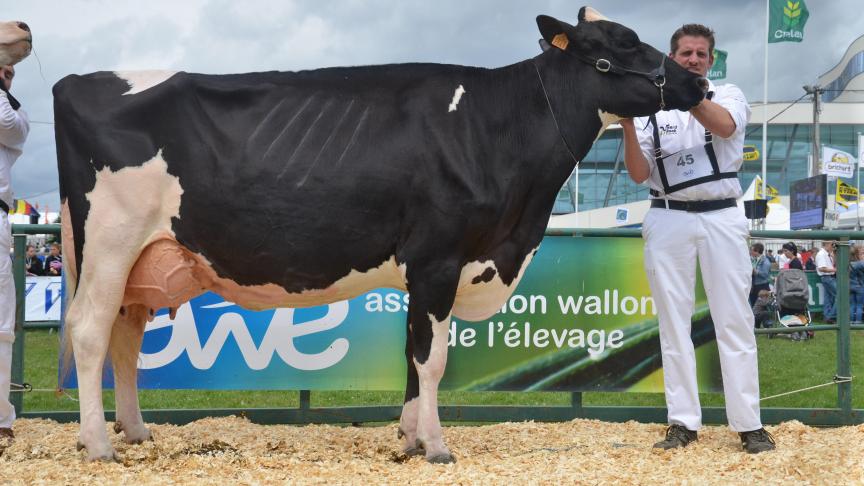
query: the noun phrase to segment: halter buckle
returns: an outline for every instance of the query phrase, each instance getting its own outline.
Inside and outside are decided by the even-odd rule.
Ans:
[[[595,63],[595,68],[599,71],[604,73],[609,72],[612,66],[610,61],[609,61],[605,59],[597,59]]]

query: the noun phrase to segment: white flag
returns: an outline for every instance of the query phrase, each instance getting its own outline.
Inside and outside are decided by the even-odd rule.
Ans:
[[[864,167],[864,134],[858,134],[858,161],[859,167]]]
[[[832,176],[847,178],[852,177],[854,171],[854,167],[857,162],[855,157],[847,152],[832,148],[833,147],[823,146],[822,153],[822,173]]]

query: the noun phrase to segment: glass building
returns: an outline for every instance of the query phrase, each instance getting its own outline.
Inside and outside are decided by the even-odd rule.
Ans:
[[[762,174],[762,157],[766,157],[768,184],[777,189],[782,196],[788,196],[790,183],[808,177],[810,173],[810,161],[813,150],[814,104],[811,96],[807,96],[796,102],[773,102],[764,107],[762,103],[751,103],[752,116],[746,132],[745,151],[757,149],[760,157],[745,161],[738,176],[742,186],[745,190],[757,175]],[[559,193],[553,214],[562,215],[630,205],[642,202],[647,209],[648,189],[631,181],[624,166],[621,131],[616,125],[609,128],[597,141]],[[821,88],[820,144],[858,155],[858,133],[864,134],[864,35],[852,43],[840,63],[834,68],[821,76],[818,83]],[[582,224],[577,226],[609,227],[621,226],[612,218],[592,218],[590,225]],[[762,130],[765,110],[769,119],[767,133],[767,151],[762,148]],[[854,185],[857,181],[857,173],[848,182]],[[636,221],[628,221],[629,225],[641,223],[641,218]]]

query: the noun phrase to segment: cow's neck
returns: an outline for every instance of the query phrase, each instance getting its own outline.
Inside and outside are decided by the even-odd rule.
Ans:
[[[550,116],[555,124],[570,159],[569,163],[582,160],[590,149],[604,125],[600,117],[600,98],[602,94],[602,87],[597,81],[597,77],[590,75],[591,67],[573,58],[566,58],[566,54],[562,53],[555,48],[533,59],[536,83],[547,101]]]

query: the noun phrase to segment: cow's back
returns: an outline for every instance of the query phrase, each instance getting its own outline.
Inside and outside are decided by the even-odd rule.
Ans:
[[[325,288],[350,274],[368,272],[396,259],[397,248],[417,218],[407,209],[418,202],[427,205],[440,169],[435,159],[439,140],[429,140],[427,129],[445,115],[446,100],[422,95],[456,74],[472,77],[483,70],[437,65],[403,65],[362,68],[337,68],[295,73],[259,73],[218,76],[176,73],[140,90],[141,83],[109,72],[67,77],[54,87],[61,198],[68,204],[75,245],[75,260],[80,268],[87,237],[84,231],[98,174],[114,174],[139,169],[158,160],[165,165],[165,181],[176,181],[179,188],[179,211],[171,219],[167,234],[209,265],[217,276],[243,286],[274,284],[292,293]],[[125,189],[146,202],[165,197],[167,182],[131,177],[132,185]]]

